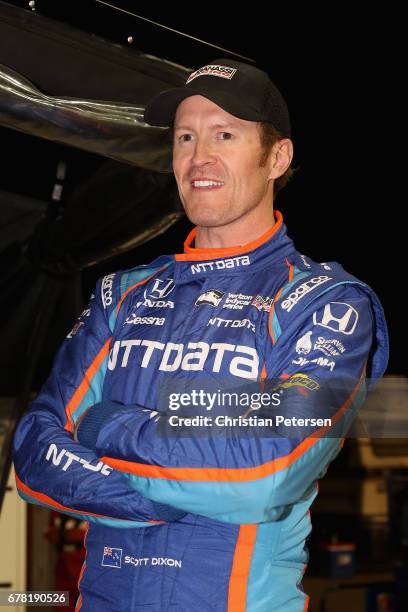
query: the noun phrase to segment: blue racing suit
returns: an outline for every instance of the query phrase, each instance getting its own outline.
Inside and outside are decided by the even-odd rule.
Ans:
[[[334,262],[320,264],[298,253],[288,235],[280,213],[276,212],[276,225],[255,241],[243,246],[218,249],[194,248],[195,228],[187,238],[183,254],[160,257],[150,264],[100,278],[93,296],[62,345],[47,382],[19,424],[14,439],[14,462],[19,493],[25,499],[89,521],[85,542],[86,558],[80,577],[77,611],[109,611],[189,612],[196,607],[202,612],[300,612],[307,609],[309,599],[300,586],[307,562],[306,539],[311,529],[309,509],[317,493],[317,482],[340,449],[347,430],[371,383],[383,375],[388,359],[387,330],[381,306],[373,291]],[[243,417],[242,426],[203,427],[195,434],[192,427],[168,436],[159,427],[182,414],[212,416],[211,408],[192,405],[183,412],[165,402],[159,388],[167,381],[184,388],[188,381],[226,381],[243,389],[273,389],[279,405],[272,408],[237,404],[235,413]],[[248,414],[260,420],[277,416],[293,419],[274,435],[248,425]],[[332,429],[317,419],[312,427],[291,424],[323,413],[334,424]]]

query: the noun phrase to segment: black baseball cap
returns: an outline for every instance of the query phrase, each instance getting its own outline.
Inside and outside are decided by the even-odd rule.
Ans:
[[[272,124],[282,137],[290,137],[291,129],[288,109],[283,96],[271,80],[267,73],[251,65],[238,61],[223,58],[215,60],[191,73],[183,86],[162,91],[147,104],[144,115],[145,122],[151,125],[162,127],[172,127],[178,105],[186,98],[193,95],[201,95],[209,99],[229,113],[239,118],[251,121],[268,122]]]

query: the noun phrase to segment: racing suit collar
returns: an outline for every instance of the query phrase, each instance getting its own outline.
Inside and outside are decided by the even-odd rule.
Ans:
[[[193,244],[197,229],[193,229],[188,236],[184,244],[184,253],[174,255],[175,264],[174,279],[176,283],[188,282],[189,279],[205,276],[207,277],[220,274],[226,274],[230,275],[246,273],[255,273],[272,264],[283,265],[287,267],[294,251],[294,246],[292,241],[287,235],[282,215],[279,211],[275,211],[276,224],[255,240],[244,245],[224,248],[194,248]]]
[[[280,211],[274,210],[275,221],[276,220],[275,224],[259,237],[253,241],[243,245],[221,248],[200,248],[192,246],[195,241],[198,227],[194,227],[188,235],[184,243],[184,253],[175,255],[176,261],[198,261],[223,258],[246,254],[259,248],[267,242],[278,233],[283,224],[283,217]]]

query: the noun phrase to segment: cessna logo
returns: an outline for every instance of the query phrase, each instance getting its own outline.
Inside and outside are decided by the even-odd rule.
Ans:
[[[155,325],[160,326],[164,325],[165,321],[165,317],[157,318],[159,317],[138,317],[135,313],[131,313],[131,315],[125,319],[124,325],[128,324],[137,325]]]
[[[249,256],[239,256],[231,258],[218,260],[208,262],[198,263],[191,265],[191,270],[192,274],[194,274],[211,270],[217,270],[230,269],[236,267],[245,266],[250,264],[250,260]]]
[[[307,281],[299,286],[291,293],[290,293],[282,303],[281,308],[289,312],[306,294],[312,291],[322,284],[327,282],[327,281],[331,280],[331,277],[322,275],[311,279],[312,280]]]
[[[217,342],[210,344],[204,341],[196,342],[190,342],[186,345],[172,342],[162,343],[158,341],[143,339],[116,340],[109,354],[108,369],[113,370],[117,367],[126,368],[131,358],[138,367],[145,368],[154,367],[161,371],[172,372],[179,370],[190,371],[203,371],[208,361],[212,372],[220,372],[222,368],[228,368],[229,373],[235,376],[248,379],[256,379],[258,375],[259,359],[256,349],[248,346]]]

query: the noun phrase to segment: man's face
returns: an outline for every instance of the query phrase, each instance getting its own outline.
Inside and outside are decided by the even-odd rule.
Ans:
[[[263,168],[259,166],[261,155],[260,130],[257,123],[240,119],[230,114],[203,96],[195,95],[187,98],[180,103],[177,109],[174,125],[173,158],[173,169],[182,203],[191,222],[201,227],[218,227],[245,221],[248,215],[254,216],[272,206],[271,181],[268,181],[270,169],[268,162]],[[208,180],[217,183],[208,185]]]

